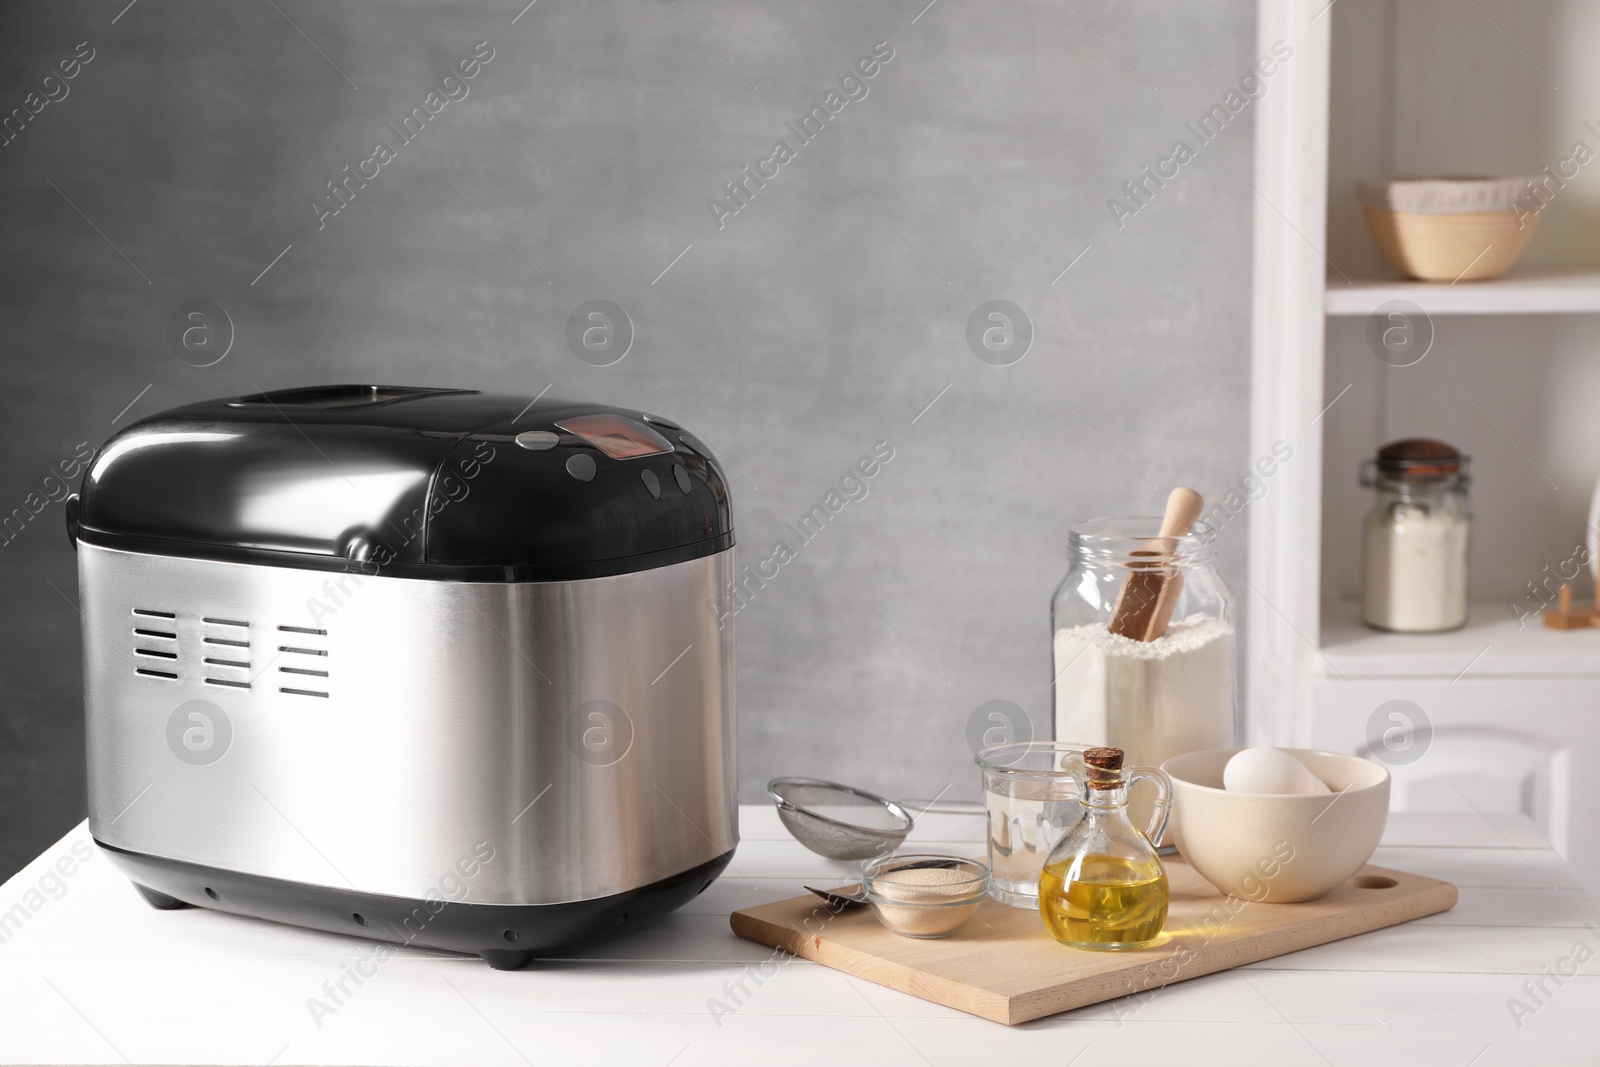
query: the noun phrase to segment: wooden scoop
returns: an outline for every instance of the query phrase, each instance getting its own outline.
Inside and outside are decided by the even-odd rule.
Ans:
[[[1182,577],[1174,567],[1159,563],[1140,564],[1132,563],[1133,570],[1119,595],[1108,626],[1110,632],[1138,641],[1148,642],[1159,639],[1166,631],[1182,588]],[[1177,549],[1173,539],[1187,535],[1203,508],[1203,498],[1191,489],[1179,487],[1171,491],[1158,537],[1130,555],[1170,558]]]

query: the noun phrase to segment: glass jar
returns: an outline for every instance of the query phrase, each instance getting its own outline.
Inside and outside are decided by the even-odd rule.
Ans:
[[[1465,625],[1468,615],[1468,550],[1471,514],[1468,493],[1468,458],[1446,443],[1431,439],[1415,438],[1391,442],[1363,464],[1360,483],[1375,490],[1375,499],[1363,527],[1362,621],[1379,630],[1417,633],[1449,631]]]
[[[1156,767],[1173,756],[1196,750],[1234,747],[1237,731],[1235,614],[1230,590],[1216,569],[1216,534],[1203,520],[1186,535],[1159,539],[1160,517],[1095,519],[1072,528],[1069,537],[1070,567],[1052,598],[1054,736],[1092,745],[1122,748],[1129,763]],[[1165,633],[1151,641],[1139,641],[1109,632],[1111,617],[1130,574],[1159,567],[1168,581],[1178,583],[1175,607]],[[1147,824],[1153,804],[1147,791],[1139,790],[1130,803],[1130,815],[1137,826]]]

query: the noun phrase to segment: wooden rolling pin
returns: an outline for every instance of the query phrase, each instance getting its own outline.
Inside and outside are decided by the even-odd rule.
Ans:
[[[1120,593],[1108,626],[1110,632],[1138,641],[1149,642],[1160,638],[1166,631],[1182,589],[1182,577],[1176,567],[1164,563],[1130,564],[1135,567]],[[1175,539],[1188,534],[1203,508],[1203,498],[1193,490],[1180,487],[1171,491],[1158,537],[1130,555],[1169,559],[1177,552]]]

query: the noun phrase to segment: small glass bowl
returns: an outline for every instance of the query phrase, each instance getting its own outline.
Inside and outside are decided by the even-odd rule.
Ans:
[[[882,924],[893,932],[907,937],[927,939],[947,937],[957,932],[973,917],[990,890],[991,874],[985,863],[956,856],[928,854],[906,854],[877,860],[863,868],[862,891]]]

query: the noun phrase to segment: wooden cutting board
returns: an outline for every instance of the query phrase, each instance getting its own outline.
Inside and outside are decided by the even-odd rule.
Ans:
[[[1010,1025],[1182,981],[1449,910],[1458,898],[1452,883],[1373,866],[1318,901],[1295,904],[1261,904],[1225,897],[1177,856],[1164,861],[1171,892],[1169,916],[1161,939],[1151,947],[1119,952],[1096,952],[1061,946],[1048,935],[1038,914],[987,899],[969,924],[951,937],[935,940],[910,939],[884,929],[869,907],[831,914],[825,902],[811,894],[732,913],[730,921],[735,934],[915,996]]]

